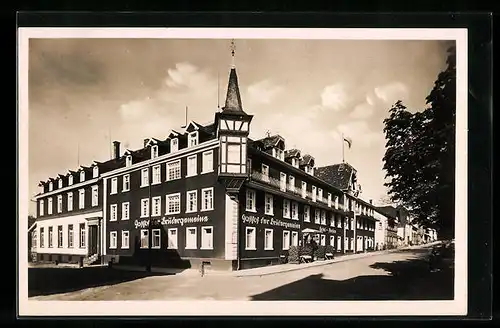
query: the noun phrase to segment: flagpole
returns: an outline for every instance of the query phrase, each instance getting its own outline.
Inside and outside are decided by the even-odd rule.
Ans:
[[[345,162],[344,157],[345,159],[344,154],[344,141],[345,143],[343,132],[342,135],[342,142],[341,140],[342,144],[342,163],[344,163]]]

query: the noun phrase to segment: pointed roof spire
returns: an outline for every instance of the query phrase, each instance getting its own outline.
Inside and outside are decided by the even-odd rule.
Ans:
[[[244,112],[242,106],[241,99],[236,71],[234,61],[234,57],[235,49],[234,40],[232,40],[231,43],[232,65],[229,77],[227,92],[225,103],[223,110],[223,112]]]

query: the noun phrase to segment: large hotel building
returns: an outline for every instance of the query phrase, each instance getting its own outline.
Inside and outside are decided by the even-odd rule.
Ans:
[[[225,106],[215,113],[213,124],[203,125],[193,121],[177,131],[171,131],[166,140],[146,139],[141,149],[134,151],[126,150],[122,153],[119,142],[115,141],[113,156],[109,161],[94,163],[40,182],[41,192],[35,196],[37,202],[36,241],[35,260],[40,261],[95,263],[113,263],[117,265],[156,267],[196,267],[203,263],[220,270],[236,270],[279,263],[280,256],[292,246],[301,245],[307,232],[320,245],[332,245],[337,253],[360,252],[375,248],[374,241],[375,226],[374,206],[358,197],[356,170],[346,163],[315,168],[315,157],[298,149],[287,149],[285,139],[278,135],[270,135],[258,140],[250,140],[249,135],[253,116],[243,110],[236,71],[234,64],[230,71]]]

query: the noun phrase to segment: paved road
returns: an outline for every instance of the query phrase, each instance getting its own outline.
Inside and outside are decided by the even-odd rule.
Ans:
[[[32,297],[31,299],[44,300],[211,300],[402,300],[453,299],[453,273],[450,269],[431,274],[423,258],[428,253],[429,249],[413,249],[355,259],[323,266],[259,277],[234,277],[211,275],[203,277],[191,275],[163,275],[130,277],[112,282],[116,284],[95,287],[64,293]],[[99,270],[116,271],[104,268]]]

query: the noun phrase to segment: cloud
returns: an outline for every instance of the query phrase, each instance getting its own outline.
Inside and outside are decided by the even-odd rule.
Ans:
[[[370,102],[367,101],[357,105],[354,109],[350,114],[349,116],[354,119],[366,119],[370,117],[374,114],[375,110],[374,105],[373,107],[374,102],[370,99]],[[372,104],[369,103],[372,102]]]
[[[365,148],[365,147],[369,147],[375,143],[381,141],[384,137],[382,132],[376,132],[371,130],[367,122],[362,120],[357,120],[337,125],[337,130],[339,134],[343,133],[345,136],[349,137],[353,140],[352,147],[356,147],[357,146]]]
[[[323,107],[334,110],[334,111],[338,111],[342,109],[346,106],[348,98],[346,93],[345,88],[342,84],[335,84],[333,85],[326,86],[323,90],[321,94],[321,102]]]
[[[268,104],[272,101],[284,91],[284,87],[274,84],[271,80],[266,79],[251,85],[247,88],[247,98],[249,102],[257,104]]]
[[[398,82],[394,82],[378,87],[374,88],[374,94],[385,103],[392,103],[398,100],[402,100],[408,96],[408,90],[405,84]]]

